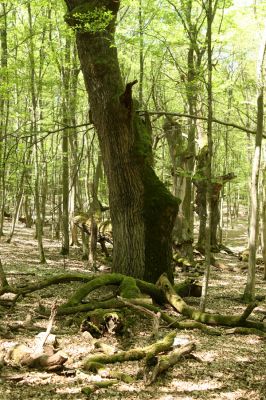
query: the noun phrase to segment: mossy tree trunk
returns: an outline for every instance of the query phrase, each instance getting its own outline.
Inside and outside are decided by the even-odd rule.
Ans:
[[[108,181],[109,189],[110,212],[112,221],[114,242],[113,257],[113,271],[118,272],[152,281],[156,280],[164,270],[172,279],[171,260],[171,236],[173,226],[178,209],[178,202],[166,189],[156,176],[151,166],[151,147],[145,126],[133,113],[131,92],[132,84],[128,84],[124,90],[118,62],[117,50],[114,44],[115,22],[120,2],[111,0],[89,1],[66,0],[68,12],[65,18],[67,23],[76,31],[77,47],[89,99],[92,119],[97,130],[104,166]]]

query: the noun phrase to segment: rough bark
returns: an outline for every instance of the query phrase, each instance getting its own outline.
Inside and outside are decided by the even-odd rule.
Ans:
[[[68,12],[65,18],[67,23],[76,31],[77,47],[85,83],[89,97],[92,118],[98,134],[100,146],[109,187],[110,211],[112,221],[114,242],[113,259],[113,272],[119,272],[154,282],[165,271],[172,280],[171,255],[171,234],[178,207],[178,202],[166,189],[156,176],[151,166],[151,146],[145,126],[138,117],[134,115],[132,96],[132,84],[127,84],[126,89],[123,87],[114,40],[115,22],[120,2],[111,0],[93,1],[81,1],[67,0]],[[89,18],[96,10],[104,10],[112,13],[112,18],[107,21],[105,28],[97,31],[86,27],[82,22]]]

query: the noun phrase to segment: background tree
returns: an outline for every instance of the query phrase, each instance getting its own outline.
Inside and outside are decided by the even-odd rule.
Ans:
[[[251,189],[251,197],[250,201],[251,205],[250,215],[249,234],[249,263],[247,281],[243,297],[245,301],[251,302],[255,297],[255,284],[256,260],[258,237],[259,204],[258,203],[258,192],[259,178],[261,155],[263,131],[264,127],[264,97],[265,75],[265,66],[266,40],[266,25],[262,40],[261,47],[258,58],[258,80],[257,85],[258,85],[257,108],[257,130],[255,144],[255,149],[252,168]]]

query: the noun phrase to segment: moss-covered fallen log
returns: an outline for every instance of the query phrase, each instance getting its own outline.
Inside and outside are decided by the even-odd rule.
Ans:
[[[163,274],[159,279],[157,283],[158,287],[163,291],[169,303],[181,314],[193,320],[203,323],[211,325],[219,325],[228,326],[232,327],[241,326],[259,329],[263,331],[265,330],[264,324],[259,322],[253,321],[247,321],[247,318],[253,310],[257,305],[256,303],[250,304],[246,309],[241,315],[232,316],[203,312],[188,305],[186,303],[181,297],[177,295],[173,287],[165,274]]]
[[[88,303],[84,304],[80,304],[76,306],[72,306],[66,307],[66,306],[58,308],[58,312],[57,314],[61,316],[64,315],[69,315],[83,312],[92,311],[98,309],[105,309],[122,308],[126,306],[121,302],[114,298],[114,299],[107,300],[103,301],[95,301],[93,300]],[[46,315],[48,311],[44,311],[46,312],[41,312]]]
[[[76,306],[81,303],[84,298],[88,296],[91,292],[100,287],[108,285],[119,285],[123,282],[124,276],[120,274],[105,274],[107,275],[102,275],[97,277],[81,286],[70,298],[64,305],[63,307],[71,307]]]
[[[104,354],[92,356],[86,359],[83,365],[83,368],[88,371],[95,371],[95,368],[99,369],[105,366],[103,365],[110,364],[120,362],[141,360],[146,357],[152,357],[161,352],[169,351],[172,348],[177,331],[174,330],[169,333],[162,339],[152,344],[145,347],[140,348],[140,347],[126,351],[121,351],[111,355]]]
[[[150,385],[150,384],[154,383],[158,376],[159,375],[166,371],[171,367],[178,363],[182,357],[190,353],[194,350],[196,346],[195,343],[189,343],[173,350],[167,354],[158,357],[157,362],[152,371],[149,377],[146,378],[146,385]]]
[[[0,290],[0,296],[6,293],[12,293],[16,294],[25,295],[31,293],[35,291],[41,290],[50,286],[60,284],[69,283],[74,281],[87,282],[94,279],[98,275],[92,275],[76,273],[74,274],[61,274],[32,284],[12,286],[6,286]]]
[[[18,285],[16,288],[17,292],[18,293],[22,294],[26,294],[31,293],[35,291],[41,290],[50,286],[60,284],[64,284],[74,282],[80,282],[85,283],[90,281],[96,278],[97,276],[98,275],[93,275],[77,273],[74,274],[70,273],[65,273],[67,274],[62,274],[54,276],[36,283],[26,285],[22,287]]]
[[[132,278],[121,274],[113,274],[115,273],[101,275],[97,274],[92,275],[84,273],[67,273],[54,276],[51,277],[32,284],[12,286],[5,286],[0,291],[0,296],[6,293],[11,293],[19,295],[26,295],[30,293],[44,289],[50,286],[61,284],[65,284],[73,282],[80,282],[84,284],[78,289],[64,306],[69,309],[69,313],[71,313],[69,307],[78,306],[89,293],[101,286],[112,285],[120,286],[120,294],[124,297],[129,298],[138,297],[140,293],[146,294],[152,297],[155,302],[159,304],[164,304],[166,300],[164,293],[155,285],[151,283],[137,279]],[[175,290],[180,296],[197,295],[196,293],[200,288],[194,281],[187,279],[175,285]],[[87,311],[85,306],[83,311]]]

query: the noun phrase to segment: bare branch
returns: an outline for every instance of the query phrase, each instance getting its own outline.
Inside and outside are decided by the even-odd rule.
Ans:
[[[156,115],[161,116],[166,115],[175,116],[199,120],[207,121],[206,117],[197,116],[181,113],[170,112],[158,111],[151,111],[137,110],[138,114],[147,113],[150,115]],[[213,117],[212,122],[217,123],[224,126],[228,126],[242,131],[248,133],[255,135],[256,134],[256,130],[249,129],[239,125],[231,122],[227,122],[214,118]],[[266,136],[264,133],[263,138],[266,138]]]

